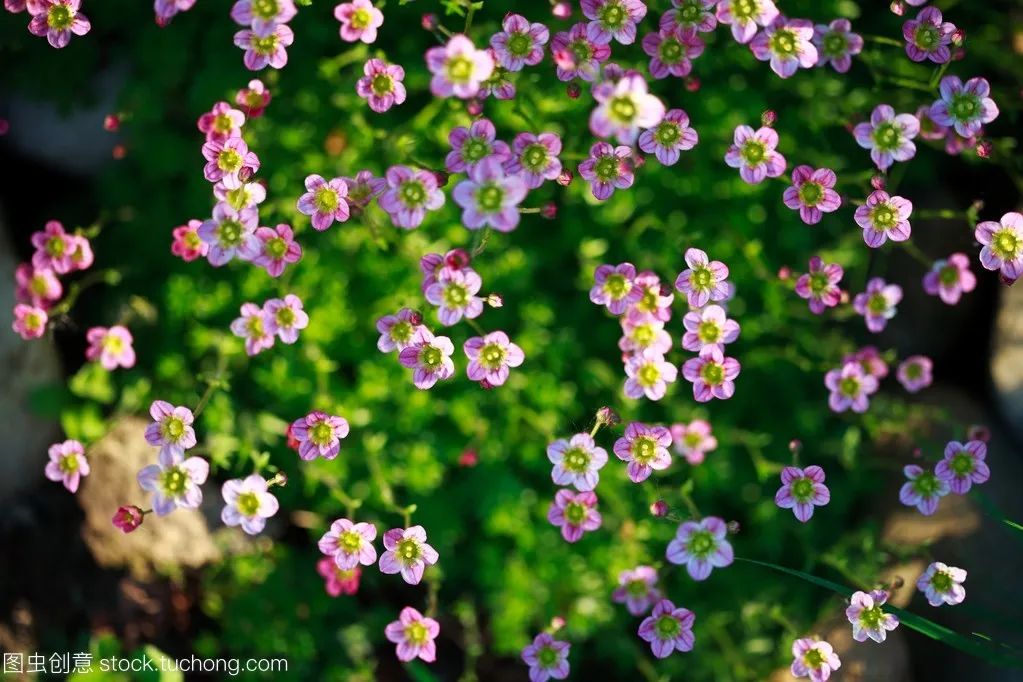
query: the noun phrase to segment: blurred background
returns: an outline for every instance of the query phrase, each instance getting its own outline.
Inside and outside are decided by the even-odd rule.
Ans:
[[[388,2],[379,39],[371,46],[340,43],[332,4],[316,0],[290,23],[296,35],[285,69],[252,74],[243,65],[227,3],[205,0],[161,29],[149,4],[85,1],[93,31],[57,51],[26,31],[27,15],[0,15],[0,163],[0,302],[14,307],[14,268],[31,257],[30,235],[50,219],[95,231],[96,269],[120,273],[117,286],[92,286],[44,339],[26,343],[12,333],[0,334],[0,651],[287,657],[292,675],[349,680],[526,680],[518,652],[556,616],[565,617],[574,679],[786,680],[792,639],[815,633],[836,644],[844,665],[834,679],[902,682],[1023,680],[902,627],[883,645],[851,643],[841,598],[790,577],[739,562],[699,586],[677,569],[662,579],[665,595],[697,613],[695,651],[655,663],[626,610],[609,599],[619,572],[643,563],[659,566],[675,526],[647,512],[658,498],[680,507],[679,489],[688,479],[701,512],[738,522],[735,552],[860,587],[902,578],[893,602],[958,630],[1023,647],[1023,541],[999,519],[1023,519],[1023,286],[1006,287],[979,265],[968,207],[986,221],[1020,208],[1023,169],[1017,149],[1023,81],[1023,8],[1013,0],[933,3],[966,32],[965,55],[947,73],[988,78],[1002,115],[986,129],[993,153],[947,155],[942,143],[917,140],[918,154],[889,181],[921,211],[948,210],[952,218],[913,220],[913,243],[930,259],[968,253],[980,285],[953,308],[922,292],[923,265],[893,243],[869,253],[848,202],[870,193],[871,166],[848,130],[882,101],[911,114],[938,95],[894,84],[899,79],[927,84],[934,72],[895,47],[871,41],[846,77],[819,68],[782,81],[719,27],[687,84],[673,78],[651,85],[669,107],[686,109],[701,141],[672,168],[648,159],[632,189],[598,205],[582,180],[533,191],[524,205],[557,204],[555,220],[526,214],[516,232],[492,235],[472,265],[505,303],[478,320],[486,330],[503,329],[525,350],[527,361],[500,390],[483,391],[459,374],[426,393],[413,388],[409,372],[376,350],[374,320],[403,306],[418,308],[459,347],[473,332],[463,324],[443,331],[420,294],[420,256],[476,244],[452,200],[416,231],[397,230],[379,209],[319,234],[294,209],[306,174],[347,175],[400,163],[442,166],[450,128],[470,122],[464,103],[431,99],[422,53],[437,41],[419,26],[422,13],[435,12],[451,29],[462,25],[458,2]],[[692,245],[729,264],[738,291],[728,310],[743,328],[733,353],[744,367],[733,400],[699,406],[682,378],[659,403],[624,399],[618,323],[586,297],[596,265],[629,261],[672,283]],[[196,118],[257,76],[274,94],[266,113],[243,128],[268,190],[259,224],[292,223],[306,255],[278,281],[244,262],[213,270],[204,260],[186,264],[170,253],[172,227],[207,217],[214,203],[203,173]],[[570,546],[544,518],[553,493],[546,443],[589,428],[595,411],[606,404],[629,420],[668,424],[708,418],[721,445],[695,468],[680,459],[654,483],[634,485],[614,457],[600,477],[603,529]],[[218,366],[231,386],[216,393],[197,424],[202,452],[214,465],[202,513],[181,511],[122,536],[109,522],[118,504],[145,504],[134,474],[156,457],[142,437],[148,404],[156,398],[193,407]],[[357,515],[382,530],[400,525],[387,491],[425,526],[442,559],[418,588],[368,568],[356,596],[329,597],[316,570],[316,541],[351,496],[364,502]],[[747,187],[722,161],[736,124],[754,124],[771,109],[789,165],[835,168],[846,205],[811,228],[781,204],[782,181]],[[589,149],[590,94],[569,98],[549,59],[517,75],[518,99],[483,105],[503,140],[525,130],[559,132],[572,169]],[[979,496],[948,497],[930,519],[897,504],[902,467],[920,456],[931,463],[973,424],[989,426],[992,478]],[[844,266],[849,292],[861,292],[868,276],[881,276],[905,290],[898,316],[877,336],[849,311],[814,317],[778,270],[802,271],[815,253]],[[227,328],[241,304],[292,292],[302,296],[312,321],[299,342],[248,359]],[[221,525],[219,484],[254,471],[287,473],[281,511],[255,540]],[[829,413],[822,375],[867,343],[878,347],[893,368],[866,415]],[[826,468],[833,501],[803,527],[772,502],[791,439],[803,441],[802,462]],[[405,604],[424,611],[433,592],[442,626],[437,663],[400,665],[381,632]],[[285,446],[285,425],[314,408],[344,415],[353,427],[338,459],[303,463]],[[902,18],[881,2],[783,0],[785,14],[821,23],[848,16],[859,33],[901,40]],[[354,91],[362,63],[374,55],[405,66],[409,99],[384,115],[372,114]],[[139,360],[135,368],[109,373],[84,360],[84,329],[119,321],[131,327]],[[48,445],[66,437],[86,442],[93,471],[75,497],[42,476]],[[912,585],[933,559],[968,569],[968,600],[960,607],[932,609]],[[548,4],[485,1],[470,36],[482,46],[511,9],[561,32],[583,17],[553,19]],[[934,358],[936,384],[912,399],[893,379],[895,362],[915,353]],[[612,61],[630,68],[648,63],[639,46],[613,48]],[[669,3],[655,0],[639,33],[650,32]],[[597,436],[609,452],[622,427]],[[120,130],[104,131],[104,117],[116,112]],[[681,338],[679,302],[668,331]]]

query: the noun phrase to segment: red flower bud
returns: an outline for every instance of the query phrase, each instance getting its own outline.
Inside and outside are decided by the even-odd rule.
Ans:
[[[767,110],[762,113],[761,122],[762,126],[767,127],[772,127],[777,120],[777,114],[772,110]]]
[[[121,120],[119,114],[109,114],[105,116],[103,124],[104,130],[111,132],[116,132],[119,128]]]
[[[142,525],[145,513],[141,508],[133,505],[128,505],[119,507],[112,520],[114,526],[126,534],[132,532]]]

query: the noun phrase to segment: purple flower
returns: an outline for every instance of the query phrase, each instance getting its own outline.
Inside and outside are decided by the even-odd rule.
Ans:
[[[426,565],[435,565],[439,558],[437,551],[427,543],[427,534],[422,526],[417,525],[406,529],[395,528],[383,533],[383,543],[386,551],[381,554],[379,564],[381,572],[385,574],[394,574],[399,573],[408,584],[415,585],[421,581]]]
[[[198,129],[206,135],[207,141],[216,140],[225,141],[231,138],[240,137],[241,129],[245,122],[245,115],[239,110],[232,108],[228,102],[220,101],[213,106],[211,111],[200,116],[197,122]]]
[[[656,604],[650,616],[644,619],[637,630],[640,638],[650,643],[653,654],[658,658],[665,658],[675,651],[686,652],[691,651],[695,643],[695,638],[692,630],[696,615],[686,608],[677,608],[670,600],[664,599]]]
[[[376,345],[380,351],[386,353],[396,350],[400,351],[410,345],[415,334],[422,325],[422,317],[419,313],[408,308],[403,308],[393,315],[386,315],[377,320],[376,329],[381,335]]]
[[[609,44],[613,39],[624,45],[635,43],[637,29],[636,25],[647,13],[646,4],[641,0],[581,0],[581,8],[585,17],[591,20],[587,26],[587,34],[592,41],[598,44]]]
[[[518,206],[528,193],[528,188],[524,179],[517,175],[508,175],[498,157],[490,156],[469,169],[469,178],[458,183],[452,193],[454,201],[463,209],[462,222],[471,231],[488,225],[501,232],[510,232],[517,227],[520,217]]]
[[[885,328],[887,321],[893,318],[897,312],[896,307],[902,297],[903,292],[900,286],[893,284],[888,284],[881,278],[870,278],[864,292],[856,295],[853,301],[853,306],[857,313],[864,316],[867,328],[871,332],[876,333],[880,332]]]
[[[189,10],[194,6],[196,0],[155,0],[154,4],[155,18],[157,25],[161,27],[165,27],[177,13]]]
[[[549,522],[553,525],[561,528],[562,537],[568,542],[573,543],[577,541],[583,536],[584,532],[593,531],[599,528],[602,522],[601,516],[597,509],[597,495],[591,491],[575,492],[569,489],[562,489],[556,492],[554,500],[549,509],[547,517]]]
[[[613,446],[613,451],[618,458],[628,463],[627,470],[630,479],[634,482],[639,483],[645,480],[656,470],[660,471],[669,467],[671,463],[671,456],[667,448],[672,444],[672,433],[664,426],[651,426],[638,422],[631,422],[625,429],[623,437],[618,439]]]
[[[916,506],[922,515],[930,516],[936,512],[940,499],[948,494],[950,490],[949,482],[938,477],[934,472],[925,470],[917,465],[906,465],[903,470],[904,474],[908,480],[900,489],[899,498],[901,503],[907,506]]]
[[[915,20],[908,20],[904,23],[902,31],[906,43],[905,50],[910,59],[916,62],[921,62],[928,59],[937,64],[943,64],[951,61],[951,54],[950,43],[956,26],[950,22],[943,22],[942,12],[932,5],[920,11]]]
[[[241,306],[240,316],[231,323],[230,328],[233,334],[245,340],[245,350],[248,356],[253,356],[273,346],[276,331],[274,322],[262,307],[250,302],[246,302]]]
[[[349,191],[346,199],[351,211],[364,209],[370,201],[382,193],[386,187],[386,179],[375,177],[367,170],[361,170],[353,177],[342,177]]]
[[[690,465],[697,465],[703,462],[707,452],[717,449],[718,441],[712,434],[711,425],[706,421],[697,419],[687,424],[673,424],[670,428],[674,449],[685,458]]]
[[[790,666],[790,673],[796,678],[807,677],[813,682],[827,682],[833,671],[841,667],[840,659],[834,652],[833,648],[828,642],[816,640],[811,638],[802,638],[794,641],[792,647],[793,661]]]
[[[733,37],[737,42],[745,44],[750,42],[757,32],[758,26],[767,27],[779,16],[779,12],[772,0],[719,0],[716,10],[716,17],[722,24],[730,24]]]
[[[293,294],[287,294],[283,299],[275,298],[267,300],[264,304],[264,312],[271,321],[276,334],[284,344],[294,344],[298,339],[298,332],[308,326],[309,320],[308,314],[304,312],[301,299]]]
[[[781,472],[782,487],[778,490],[775,496],[775,504],[782,509],[792,509],[795,516],[799,521],[805,523],[813,516],[815,506],[824,506],[830,502],[830,491],[824,483],[825,473],[821,467],[812,464],[804,469],[790,466],[783,468]]]
[[[634,179],[633,164],[631,158],[632,150],[625,145],[613,146],[606,142],[597,142],[590,149],[589,158],[581,163],[578,167],[578,171],[583,178],[590,182],[592,195],[599,200],[607,199],[614,193],[615,189],[624,189],[632,186]]]
[[[11,328],[25,340],[39,338],[45,333],[48,321],[48,316],[46,310],[40,307],[19,303],[13,308],[14,320]]]
[[[369,59],[364,65],[363,70],[364,76],[357,81],[356,91],[359,96],[367,100],[371,110],[378,113],[387,112],[392,106],[402,104],[406,98],[406,88],[402,82],[405,74],[404,69],[398,65],[390,65],[379,59]]]
[[[204,221],[199,227],[197,233],[200,239],[209,246],[206,259],[215,267],[220,267],[236,257],[245,258],[245,254],[259,250],[255,234],[259,214],[255,208],[245,208],[238,211],[222,201],[214,207],[211,219]]]
[[[145,438],[150,445],[172,450],[177,454],[181,454],[196,445],[196,435],[192,426],[194,419],[192,411],[185,406],[174,406],[166,401],[156,400],[151,404],[149,412],[154,421],[146,427]]]
[[[640,289],[642,293],[640,300],[635,305],[635,310],[644,315],[648,315],[658,320],[666,322],[671,319],[671,307],[674,297],[669,287],[662,284],[658,275],[650,271],[643,271],[638,274],[634,281],[634,285]]]
[[[666,557],[669,562],[680,565],[686,565],[687,571],[694,580],[701,581],[708,577],[714,568],[722,568],[731,565],[734,560],[733,550],[727,539],[727,525],[724,520],[718,517],[707,517],[700,521],[687,521],[682,523],[677,530],[675,538],[667,546]]]
[[[916,583],[917,589],[923,592],[931,606],[939,607],[945,604],[950,605],[956,605],[962,603],[965,598],[965,590],[962,584],[967,576],[967,571],[960,568],[951,567],[941,562],[932,562]]]
[[[862,366],[856,362],[847,362],[839,369],[833,369],[826,373],[824,381],[825,385],[830,391],[829,402],[830,409],[835,412],[842,412],[850,408],[857,413],[864,413],[869,408],[869,396],[878,390],[878,381],[874,376],[866,374]]]
[[[422,223],[427,211],[438,210],[445,202],[445,195],[438,185],[436,176],[431,172],[398,165],[390,167],[385,174],[387,188],[379,199],[379,204],[390,216],[394,225],[407,229],[414,229]]]
[[[523,649],[521,656],[523,660],[529,667],[529,676],[530,682],[545,682],[549,679],[564,679],[568,676],[570,669],[568,659],[570,644],[563,641],[555,640],[551,634],[545,632],[536,636],[531,644]]]
[[[424,616],[413,607],[404,607],[400,613],[398,620],[389,623],[385,629],[385,637],[390,641],[397,644],[396,655],[399,661],[408,662],[418,658],[427,663],[433,663],[436,658],[436,646],[434,641],[440,631],[440,625],[435,619]]]
[[[601,64],[610,57],[610,47],[606,44],[598,44],[588,37],[586,23],[576,23],[568,31],[555,34],[551,42],[551,50],[556,66],[556,74],[559,80],[568,81],[578,78],[588,82],[597,80]]]
[[[272,97],[271,93],[259,79],[251,79],[246,88],[239,90],[235,98],[235,103],[245,109],[245,114],[250,118],[260,117],[270,102]],[[178,2],[186,2],[190,5],[196,0],[178,0]],[[156,0],[160,2],[164,0]]]
[[[850,601],[850,605],[846,610],[846,617],[853,627],[853,638],[858,642],[865,642],[868,637],[878,643],[885,641],[888,632],[893,630],[900,624],[898,619],[895,615],[885,613],[882,608],[889,598],[889,592],[882,590],[874,590],[869,593],[858,591],[854,593]]]
[[[222,181],[215,184],[213,189],[215,198],[238,211],[248,208],[255,208],[266,200],[266,189],[260,182],[242,182],[240,186],[234,189],[228,189]]]
[[[613,266],[605,263],[596,268],[594,275],[594,286],[590,289],[589,296],[593,303],[606,306],[613,315],[621,315],[631,306],[638,302],[642,296],[642,292],[635,284],[636,270],[632,264],[627,262]]]
[[[306,177],[305,182],[306,192],[298,199],[297,208],[300,213],[310,216],[312,225],[316,230],[323,231],[330,227],[335,221],[341,223],[347,221],[350,215],[349,205],[346,200],[349,190],[347,183],[343,178],[334,178],[328,181],[319,175],[313,174]]]
[[[562,171],[562,164],[558,157],[562,149],[561,137],[553,133],[543,133],[536,135],[524,131],[514,138],[511,150],[513,156],[504,164],[508,173],[520,176],[525,182],[528,189],[535,189],[541,186],[545,180],[556,180]]]
[[[636,399],[644,396],[651,400],[660,400],[666,394],[667,384],[674,383],[677,378],[678,370],[676,366],[665,360],[664,356],[652,349],[647,349],[630,357],[626,360],[625,369],[627,377],[624,388],[625,396]]]
[[[446,155],[445,166],[446,170],[451,173],[471,171],[486,160],[492,158],[503,164],[511,159],[511,151],[506,143],[496,139],[496,129],[490,120],[482,118],[473,122],[469,128],[460,126],[452,129],[448,137],[452,150]]]
[[[434,283],[443,272],[462,272],[466,274],[473,271],[469,265],[471,258],[469,254],[462,249],[452,249],[443,255],[435,253],[428,253],[420,259],[420,270],[423,274],[423,280],[421,286],[423,293]]]
[[[237,0],[232,7],[230,14],[231,18],[238,24],[242,26],[250,26],[255,29],[261,29],[267,27],[272,27],[276,24],[284,24],[291,20],[296,14],[297,10],[292,0]]]
[[[901,196],[891,196],[883,190],[877,190],[870,194],[863,205],[858,207],[854,214],[854,219],[863,230],[864,241],[870,248],[878,248],[889,239],[895,242],[901,242],[910,238],[911,230],[909,219],[913,209],[913,203]]]
[[[939,85],[940,99],[931,106],[929,114],[935,123],[948,127],[953,127],[961,137],[970,138],[980,133],[983,125],[992,121],[999,115],[999,111],[993,99],[990,98],[990,86],[986,79],[977,77],[967,80],[965,84],[956,76],[944,76]]]
[[[683,256],[688,267],[679,274],[674,282],[676,290],[687,296],[688,303],[691,308],[700,308],[712,301],[722,301],[728,299],[729,291],[727,279],[729,272],[728,268],[722,261],[710,261],[706,252],[695,248],[688,248]]]
[[[984,484],[990,477],[990,470],[985,460],[987,452],[986,444],[982,441],[972,440],[964,444],[957,441],[951,441],[946,445],[943,458],[935,467],[935,474],[938,479],[947,482],[952,493],[959,495],[965,495],[971,488],[973,484]]]
[[[497,57],[494,49],[487,47],[486,51],[495,63],[495,65],[490,77],[482,81],[476,99],[483,100],[491,96],[499,100],[506,100],[514,98],[516,94],[516,88],[514,83],[510,78],[510,72],[496,63]]]
[[[35,232],[31,235],[31,243],[35,249],[31,261],[34,268],[38,270],[49,269],[58,274],[65,274],[72,271],[74,267],[72,256],[74,249],[74,236],[66,233],[61,223],[52,219],[46,223],[44,230]]]
[[[72,34],[82,36],[88,33],[92,27],[88,18],[80,12],[80,0],[33,0],[24,4],[32,17],[28,26],[29,31],[36,36],[45,36],[52,47],[60,49],[67,46]]]
[[[604,82],[593,88],[593,95],[599,105],[592,111],[589,121],[590,130],[595,136],[607,138],[613,136],[623,145],[632,144],[638,136],[641,129],[650,128],[658,124],[665,114],[665,108],[661,100],[648,92],[647,84],[643,77],[637,74],[627,74],[615,83]]]
[[[663,30],[676,28],[685,34],[706,33],[712,32],[717,27],[717,19],[714,12],[718,0],[672,0],[673,9],[666,11],[659,20],[659,28]]]
[[[843,358],[842,362],[843,364],[851,362],[859,364],[865,373],[879,380],[887,376],[889,372],[888,366],[878,351],[875,346],[867,346]]]
[[[341,39],[346,42],[352,42],[361,41],[367,44],[373,43],[377,37],[377,30],[382,24],[384,20],[383,13],[368,0],[351,0],[353,1],[340,4],[335,7],[334,16],[341,24],[339,32]]]
[[[453,345],[448,337],[434,335],[424,327],[420,327],[414,334],[408,346],[399,351],[399,362],[406,367],[413,368],[413,383],[417,388],[425,390],[431,388],[439,380],[446,380],[454,374],[454,366],[450,357],[453,352]]]
[[[90,467],[84,452],[84,447],[78,440],[67,440],[63,442],[51,445],[48,450],[49,461],[44,470],[46,478],[52,481],[61,482],[69,492],[75,493],[79,487],[81,478],[89,475]]]
[[[259,28],[247,29],[239,31],[234,35],[234,44],[238,47],[245,50],[243,61],[247,69],[254,71],[262,70],[267,66],[277,69],[283,68],[288,60],[286,48],[294,42],[294,33],[287,25],[270,23]]]
[[[153,493],[153,511],[159,516],[165,516],[178,508],[189,509],[198,508],[202,501],[202,492],[200,487],[207,479],[209,472],[209,463],[200,457],[186,457],[169,449],[165,448],[160,450],[157,464],[147,466],[138,472],[137,479],[142,490]]]
[[[477,50],[471,40],[461,34],[452,36],[446,46],[430,48],[426,53],[426,63],[429,70],[433,75],[430,85],[431,93],[437,97],[447,97],[454,96],[465,100],[476,95],[482,82],[490,77],[494,69],[494,60],[486,50]]]
[[[240,188],[244,181],[258,170],[261,164],[255,153],[250,151],[242,138],[234,137],[222,141],[216,139],[208,141],[202,146],[202,153],[207,162],[204,168],[204,175],[207,180],[214,183],[222,182],[227,190]]]
[[[342,417],[331,415],[318,411],[314,411],[294,421],[291,426],[291,435],[298,443],[298,454],[304,460],[312,460],[319,456],[329,460],[334,459],[340,452],[340,441],[348,436],[350,429],[348,421]]]
[[[1023,214],[1010,212],[1003,215],[1000,222],[985,221],[978,224],[975,231],[975,237],[983,246],[980,252],[980,262],[985,269],[1000,272],[1007,280],[1014,281],[1023,275]]]
[[[669,76],[684,78],[692,71],[692,60],[700,56],[705,48],[704,43],[695,33],[679,28],[663,28],[659,31],[647,34],[642,41],[642,49],[651,58],[649,67],[650,75],[657,79],[663,79]]]
[[[332,558],[338,568],[344,570],[350,570],[360,565],[370,566],[377,562],[377,553],[373,543],[377,535],[377,529],[373,524],[364,522],[356,523],[346,518],[341,518],[334,521],[327,532],[318,540],[318,548],[325,555]]]
[[[769,61],[771,69],[782,78],[787,78],[795,74],[798,68],[811,68],[818,63],[818,51],[812,41],[814,34],[814,27],[811,21],[803,19],[789,19],[779,15],[750,41],[749,45],[755,57],[761,61]]]
[[[446,326],[452,326],[463,318],[474,319],[483,312],[483,299],[476,295],[482,286],[482,281],[478,274],[469,267],[464,270],[442,270],[436,281],[425,290],[425,296],[428,302],[439,307],[438,313],[441,323]]]
[[[644,313],[633,307],[620,320],[623,332],[623,336],[619,339],[619,348],[626,353],[638,353],[648,349],[662,355],[668,353],[672,346],[672,339],[669,333],[664,330],[665,322],[651,315]]]
[[[976,277],[971,270],[968,256],[958,251],[945,259],[936,260],[931,269],[923,278],[923,287],[926,293],[933,296],[937,296],[945,303],[949,305],[956,305],[963,294],[973,291],[977,282]]]
[[[706,345],[700,352],[698,357],[686,361],[682,366],[682,373],[684,378],[693,383],[693,389],[694,399],[699,402],[707,402],[714,398],[723,399],[730,399],[735,391],[734,381],[740,373],[741,367],[739,362],[733,358],[725,357],[719,345]]]
[[[734,143],[729,148],[725,156],[725,162],[729,167],[739,168],[740,176],[748,184],[758,184],[766,178],[778,177],[784,172],[787,164],[785,158],[774,149],[779,141],[777,133],[771,128],[762,127],[755,131],[750,126],[740,125],[734,130]]]
[[[907,161],[915,156],[916,148],[912,140],[918,135],[920,128],[919,120],[912,114],[895,114],[895,110],[887,104],[880,104],[873,110],[869,122],[864,122],[856,125],[853,132],[856,140],[860,147],[870,150],[870,156],[879,169],[886,170],[896,161]]]
[[[783,202],[788,208],[799,211],[800,218],[808,225],[819,223],[823,214],[836,211],[841,205],[841,197],[834,189],[837,179],[833,170],[828,168],[814,169],[810,166],[802,165],[794,169],[792,175],[792,186],[786,188],[783,194]]]
[[[907,358],[899,364],[896,374],[898,380],[908,392],[915,393],[931,385],[933,364],[930,358],[922,355],[915,355]]]
[[[641,150],[647,153],[653,153],[660,163],[667,166],[673,165],[679,160],[681,151],[686,151],[693,148],[698,143],[698,135],[696,130],[689,126],[689,118],[685,111],[678,109],[672,109],[667,111],[660,123],[644,131],[639,135],[638,144]]]
[[[661,594],[656,586],[658,577],[655,569],[649,566],[640,565],[633,569],[623,571],[619,574],[618,585],[612,595],[612,600],[616,603],[625,603],[630,614],[634,616],[641,616],[649,610],[652,604],[661,599]]]
[[[263,531],[267,519],[275,515],[280,507],[277,498],[268,491],[268,482],[256,473],[245,478],[229,480],[224,483],[222,489],[222,496],[226,504],[222,511],[221,518],[224,524],[231,527],[240,525],[246,534],[255,535]]]
[[[136,355],[133,345],[133,336],[127,328],[116,325],[109,328],[99,327],[90,328],[85,335],[88,345],[85,354],[86,358],[91,361],[98,361],[103,368],[109,371],[120,366],[129,369],[135,365]]]
[[[254,231],[254,239],[245,241],[240,249],[241,256],[255,264],[264,267],[272,277],[281,277],[287,264],[298,262],[302,255],[301,246],[293,239],[293,232],[290,226],[285,224],[278,224],[275,228],[265,227],[260,227]]]
[[[552,471],[552,481],[558,485],[572,485],[581,491],[592,491],[599,481],[599,471],[608,461],[607,451],[597,446],[592,436],[586,433],[580,433],[573,436],[570,440],[560,439],[549,444],[547,448],[547,456],[554,465]]]
[[[538,64],[543,58],[544,48],[549,39],[549,31],[543,24],[530,22],[520,15],[509,12],[502,21],[502,30],[491,37],[490,44],[497,57],[496,61],[502,68],[512,72],[520,71],[526,65],[532,66]]]
[[[739,337],[740,327],[738,323],[728,318],[724,309],[717,305],[712,304],[701,309],[689,312],[683,318],[683,325],[686,330],[682,339],[682,347],[687,350],[699,353],[703,348],[712,346],[717,347],[723,351],[725,345],[733,342]]]
[[[846,19],[841,18],[834,20],[827,25],[815,25],[813,41],[818,51],[818,66],[823,66],[830,63],[836,72],[845,73],[849,70],[853,56],[858,55],[862,50],[864,43],[863,38],[858,34],[851,32],[851,23]]]
[[[512,342],[504,331],[496,331],[481,337],[471,337],[463,344],[463,349],[469,360],[467,367],[467,375],[470,380],[479,382],[487,387],[503,386],[508,377],[510,368],[521,366],[525,357],[521,348]]]

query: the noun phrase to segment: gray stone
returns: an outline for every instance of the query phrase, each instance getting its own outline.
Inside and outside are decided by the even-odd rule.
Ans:
[[[1023,443],[1023,283],[1008,287],[1003,287],[993,330],[991,354],[991,374],[997,402],[1007,424],[1014,432],[1016,438]]]

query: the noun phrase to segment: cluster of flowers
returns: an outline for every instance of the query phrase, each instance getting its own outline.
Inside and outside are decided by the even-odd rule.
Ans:
[[[869,407],[870,396],[878,391],[881,380],[889,374],[889,367],[875,346],[867,346],[843,358],[841,366],[827,372],[824,378],[824,384],[830,392],[828,405],[835,412],[843,412],[849,409],[857,413],[864,413]],[[933,380],[933,363],[927,356],[914,355],[904,359],[899,365],[896,371],[896,377],[900,384],[910,393],[916,393],[930,385]]]
[[[234,335],[244,339],[246,353],[251,357],[262,351],[272,347],[277,339],[286,344],[294,344],[298,339],[299,331],[307,327],[309,322],[308,314],[304,311],[301,299],[293,294],[288,294],[283,298],[273,298],[268,300],[261,306],[248,302],[242,304],[239,317],[231,323],[230,328]]]
[[[91,30],[91,24],[88,18],[80,12],[81,0],[4,0],[4,8],[10,13],[19,13],[26,10],[31,18],[27,29],[34,35],[46,38],[51,46],[58,49],[66,47],[69,43],[72,35],[83,36]]]
[[[931,515],[936,512],[941,498],[951,493],[962,495],[966,495],[974,484],[984,484],[990,477],[990,470],[986,462],[987,446],[985,441],[976,439],[967,442],[951,441],[947,443],[941,460],[937,462],[932,471],[915,464],[907,465],[903,470],[907,481],[900,489],[899,498],[901,503],[907,506],[916,507],[921,514]]]

